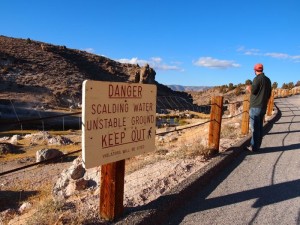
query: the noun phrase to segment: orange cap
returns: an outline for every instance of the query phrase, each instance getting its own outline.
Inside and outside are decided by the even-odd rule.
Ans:
[[[263,65],[260,63],[259,63],[255,65],[254,68],[255,71],[262,72],[263,70]]]

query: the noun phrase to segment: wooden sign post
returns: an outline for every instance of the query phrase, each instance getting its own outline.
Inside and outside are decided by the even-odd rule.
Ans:
[[[83,105],[82,128],[82,146],[83,150],[82,155],[85,168],[91,168],[101,165],[100,216],[104,219],[109,220],[113,220],[119,217],[123,214],[124,183],[125,169],[125,159],[148,152],[155,150],[156,105],[156,96],[157,90],[156,85],[133,83],[110,82],[90,81],[88,80],[83,82]]]
[[[125,166],[125,160],[121,160],[116,162],[115,162],[104,165],[101,166],[101,176],[100,181],[101,179],[100,200],[100,217],[110,221],[121,216],[122,216],[124,208],[123,204],[124,192],[124,188]]]
[[[214,150],[219,151],[220,134],[221,130],[222,115],[223,107],[223,96],[214,96],[216,97],[212,97],[211,104],[210,122],[209,127],[209,133],[208,144],[209,148],[213,149]]]
[[[250,97],[249,95],[245,95],[244,97],[243,104],[243,111],[242,118],[241,131],[242,135],[247,135],[249,132],[249,127],[250,113],[249,115],[250,107]]]

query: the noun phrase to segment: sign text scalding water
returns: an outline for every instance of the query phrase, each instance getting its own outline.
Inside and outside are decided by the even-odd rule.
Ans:
[[[129,83],[110,82],[90,81],[88,80],[83,82],[83,113],[82,137],[83,159],[86,168],[89,168],[128,158],[154,150],[155,146],[155,125],[156,103],[156,86],[147,84]]]

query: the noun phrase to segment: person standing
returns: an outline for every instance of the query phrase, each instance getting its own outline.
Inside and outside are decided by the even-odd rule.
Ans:
[[[250,128],[252,132],[252,137],[250,142],[250,146],[246,149],[254,152],[259,151],[262,142],[263,132],[263,124],[264,116],[266,112],[269,99],[271,95],[272,88],[271,87],[271,82],[269,78],[264,74],[263,69],[264,71],[263,64],[259,63],[254,66],[255,77],[253,80],[252,85],[247,86],[247,90],[251,93],[250,98]]]

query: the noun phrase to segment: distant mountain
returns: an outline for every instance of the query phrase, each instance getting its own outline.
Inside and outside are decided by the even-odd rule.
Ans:
[[[209,86],[190,86],[174,85],[166,85],[170,88],[175,91],[201,91],[206,90],[213,87]]]

